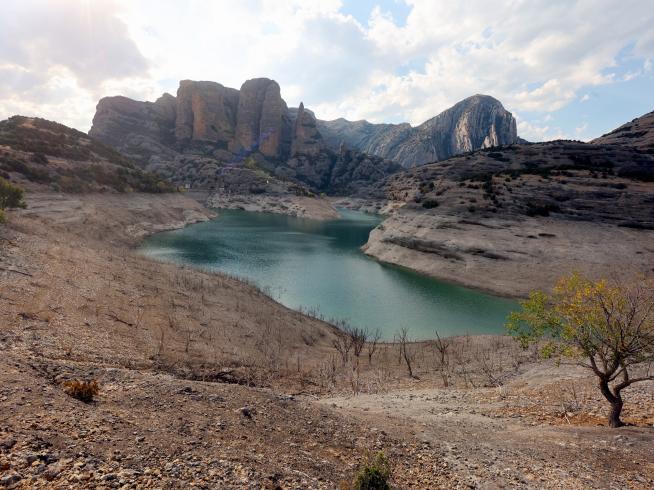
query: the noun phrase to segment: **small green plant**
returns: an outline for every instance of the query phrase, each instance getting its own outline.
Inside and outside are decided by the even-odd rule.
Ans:
[[[0,176],[0,209],[13,208],[19,207],[24,208],[25,204],[23,201],[23,190]]]
[[[356,490],[386,490],[391,488],[388,481],[391,475],[391,469],[390,464],[384,453],[380,451],[373,455],[368,455],[365,459],[355,479],[353,488]]]
[[[70,396],[79,400],[85,403],[89,403],[93,401],[94,397],[99,394],[99,386],[96,380],[87,381],[77,380],[71,380],[63,383],[64,392]]]
[[[23,200],[23,190],[0,176],[0,223],[4,223],[6,220],[6,214],[4,213],[4,209],[9,208],[23,208],[26,206]]]

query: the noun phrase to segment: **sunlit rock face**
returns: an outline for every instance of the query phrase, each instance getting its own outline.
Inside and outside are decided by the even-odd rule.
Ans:
[[[234,137],[236,124],[237,107],[239,100],[239,92],[234,89],[225,87],[215,82],[200,82],[185,80],[180,83],[177,95],[175,129],[176,140],[182,143],[190,140],[211,142],[227,147]]]
[[[395,161],[405,167],[409,167],[446,159],[454,155],[489,147],[518,143],[515,119],[510,112],[506,111],[500,102],[492,97],[484,95],[475,95],[464,100],[433,118],[416,127],[412,127],[408,124],[373,124],[366,121],[358,121],[352,122],[342,119],[331,121],[318,121],[318,128],[329,147],[336,149],[341,142],[354,149]]]

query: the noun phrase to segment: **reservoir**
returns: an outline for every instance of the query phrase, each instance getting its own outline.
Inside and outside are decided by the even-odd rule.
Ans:
[[[434,338],[436,330],[440,336],[466,334],[502,333],[507,314],[518,306],[516,302],[434,279],[400,267],[380,263],[364,254],[359,248],[367,242],[369,232],[383,220],[380,216],[340,209],[341,218],[333,221],[317,221],[276,214],[250,212],[238,210],[219,210],[218,218],[181,229],[152,235],[141,245],[140,252],[155,259],[184,264],[207,270],[222,272],[251,281],[267,292],[276,300],[290,308],[318,313],[326,319],[344,320],[354,326],[380,329],[383,340],[392,340],[399,328],[406,327],[413,339]]]

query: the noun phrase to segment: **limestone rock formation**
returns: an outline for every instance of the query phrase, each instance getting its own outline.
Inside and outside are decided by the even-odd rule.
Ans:
[[[181,184],[209,185],[225,166],[250,165],[281,178],[305,184],[315,191],[353,190],[353,182],[361,183],[361,188],[398,169],[391,161],[409,167],[447,158],[455,154],[518,142],[515,119],[495,98],[481,95],[470,97],[417,127],[406,124],[372,124],[365,121],[351,122],[341,119],[333,121],[318,121],[313,113],[301,103],[299,108],[288,108],[275,81],[265,78],[248,79],[238,91],[215,82],[182,80],[176,97],[166,94],[155,102],[139,102],[123,97],[107,97],[99,102],[90,134],[138,161],[145,168]],[[349,150],[341,152],[341,142]]]
[[[317,155],[323,147],[322,137],[317,128],[317,122],[315,116],[309,111],[305,110],[303,102],[301,102],[295,117],[293,133],[291,154],[294,156],[299,154],[310,155]]]
[[[182,80],[176,97],[166,94],[154,103],[134,101],[125,97],[107,97],[99,102],[90,134],[136,160],[143,167],[179,184],[212,188],[224,187],[230,180],[223,177],[234,168],[245,168],[246,172],[266,172],[269,179],[283,179],[307,186],[314,191],[350,192],[355,190],[354,181],[360,189],[400,168],[381,158],[367,156],[356,150],[338,152],[327,149],[317,126],[316,116],[301,103],[299,108],[288,108],[282,97],[278,83],[265,77],[247,80],[238,91],[215,82]]]
[[[232,148],[235,151],[250,151],[257,148],[264,156],[276,158],[281,156],[286,151],[284,138],[288,133],[289,122],[287,106],[281,97],[279,85],[275,81],[264,78],[257,78],[245,82],[240,89],[238,105],[235,142]]]
[[[168,145],[174,141],[175,113],[176,101],[174,97],[166,93],[154,102],[139,102],[122,96],[106,97],[99,101],[91,130],[88,134],[93,137],[97,136],[101,140],[110,145],[117,147],[123,146],[135,135]]]
[[[489,147],[518,143],[515,119],[502,105],[498,100],[486,95],[475,95],[462,101],[435,117],[416,127],[412,127],[408,124],[373,124],[366,121],[351,122],[344,119],[339,119],[332,121],[318,121],[318,128],[331,148],[336,149],[341,142],[345,142],[348,146],[363,152],[381,156],[399,163],[406,168],[448,158],[454,155]]]
[[[239,93],[235,90],[214,82],[182,80],[177,93],[175,129],[175,137],[179,142],[198,141],[203,141],[215,143],[222,148],[226,148],[234,136],[236,121],[237,105],[239,101]]]

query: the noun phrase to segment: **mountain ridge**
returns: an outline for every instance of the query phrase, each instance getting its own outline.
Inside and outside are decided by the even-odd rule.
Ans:
[[[226,187],[222,175],[247,160],[273,178],[306,186],[310,191],[337,194],[364,194],[380,180],[406,167],[444,159],[453,155],[489,147],[520,142],[514,117],[494,97],[478,94],[467,98],[416,127],[407,124],[373,124],[364,120],[351,122],[341,118],[334,121],[320,121],[302,102],[298,108],[288,107],[281,95],[279,83],[267,78],[255,78],[245,81],[239,90],[224,86],[218,82],[181,80],[176,96],[164,94],[154,102],[135,101],[122,96],[104,97],[99,101],[89,134],[110,145],[141,164],[145,169],[159,174],[175,183],[213,190]]]
[[[351,121],[341,118],[330,121],[318,120],[318,127],[330,146],[335,147],[343,143],[352,148],[398,162],[405,168],[446,159],[454,155],[488,147],[519,143],[516,122],[511,113],[505,110],[500,101],[488,95],[476,94],[461,101],[437,115],[416,126],[405,123],[394,124],[388,123],[375,124],[365,120]]]

